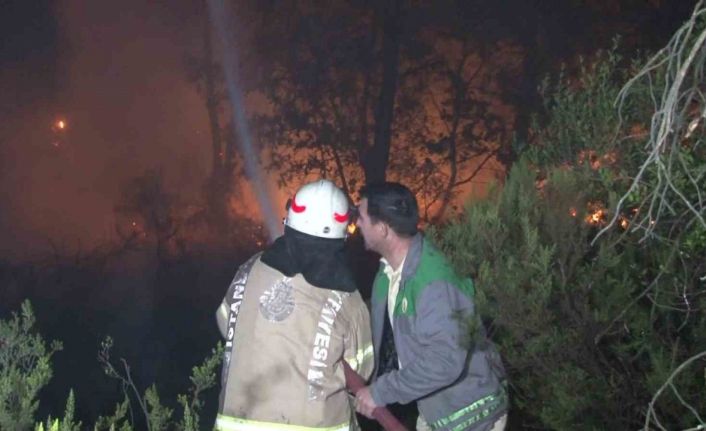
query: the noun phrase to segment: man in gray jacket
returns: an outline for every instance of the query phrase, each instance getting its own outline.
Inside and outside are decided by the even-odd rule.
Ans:
[[[409,189],[395,182],[366,186],[362,191],[357,225],[363,235],[366,247],[382,256],[380,268],[375,279],[371,301],[372,331],[376,365],[373,384],[357,393],[357,411],[370,418],[375,407],[395,403],[405,404],[416,400],[420,413],[416,429],[459,431],[466,430],[503,430],[506,422],[507,400],[503,367],[495,347],[488,340],[481,322],[475,311],[473,298],[474,290],[471,280],[459,277],[445,258],[417,231],[418,209],[416,199]]]

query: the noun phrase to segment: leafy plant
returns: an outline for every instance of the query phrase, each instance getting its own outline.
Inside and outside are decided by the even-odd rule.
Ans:
[[[53,354],[62,349],[61,343],[53,342],[48,346],[39,334],[35,332],[35,317],[29,302],[25,301],[22,305],[20,313],[13,313],[11,318],[6,321],[0,320],[0,429],[10,431],[30,429],[34,423],[34,416],[39,404],[38,395],[41,389],[48,383],[52,376],[52,370],[50,360]]]
[[[705,411],[704,382],[687,371],[704,366],[706,343],[706,304],[703,293],[704,251],[701,231],[684,219],[654,226],[646,238],[639,197],[633,206],[616,206],[620,195],[628,192],[648,135],[634,132],[648,129],[651,104],[647,86],[632,100],[631,113],[621,121],[612,103],[621,89],[620,58],[604,52],[573,82],[564,78],[545,93],[549,121],[533,133],[538,142],[511,170],[503,186],[496,186],[485,200],[469,203],[463,216],[431,232],[461,274],[472,276],[477,283],[478,307],[500,349],[509,371],[514,409],[511,418],[518,426],[557,429],[633,429],[654,424],[661,429],[690,428],[703,422],[698,413]],[[602,237],[593,240],[602,229]]]

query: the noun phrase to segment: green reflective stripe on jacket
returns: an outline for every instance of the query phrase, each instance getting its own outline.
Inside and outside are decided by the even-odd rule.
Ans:
[[[359,366],[367,360],[371,360],[373,356],[373,346],[371,342],[366,347],[359,349],[354,357],[345,358],[346,361],[354,371],[359,371]]]
[[[312,427],[257,421],[227,416],[219,414],[216,420],[215,430],[218,431],[348,431],[350,428],[350,423],[348,422],[332,427]]]
[[[476,401],[474,403],[430,424],[431,429],[434,430],[450,426],[449,430],[456,431],[463,430],[493,414],[500,406],[504,405],[506,394],[503,390],[494,394],[487,396]],[[462,419],[462,422],[454,425],[452,424]]]

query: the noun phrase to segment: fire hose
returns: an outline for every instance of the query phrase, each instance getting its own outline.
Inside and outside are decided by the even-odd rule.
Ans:
[[[374,409],[373,414],[373,418],[387,431],[407,431],[406,427],[385,407],[381,406]],[[343,363],[345,378],[347,387],[353,394],[357,394],[358,391],[366,386],[363,378],[358,373],[354,371],[346,361],[342,361]]]

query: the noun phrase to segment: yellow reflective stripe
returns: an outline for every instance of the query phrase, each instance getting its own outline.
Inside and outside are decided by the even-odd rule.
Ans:
[[[217,312],[220,318],[223,322],[227,322],[228,320],[230,310],[227,304],[223,302],[219,307]]]
[[[256,421],[227,416],[219,414],[216,420],[215,430],[220,431],[348,431],[350,428],[350,423],[348,422],[332,427],[311,427]]]
[[[346,358],[346,360],[353,370],[358,371],[361,364],[367,359],[371,358],[373,354],[373,346],[374,345],[370,344],[364,348],[357,350],[355,357]]]
[[[218,309],[216,313],[216,320],[218,325],[218,329],[225,338],[227,336],[229,315],[230,310],[228,306],[225,302],[222,302]]]

